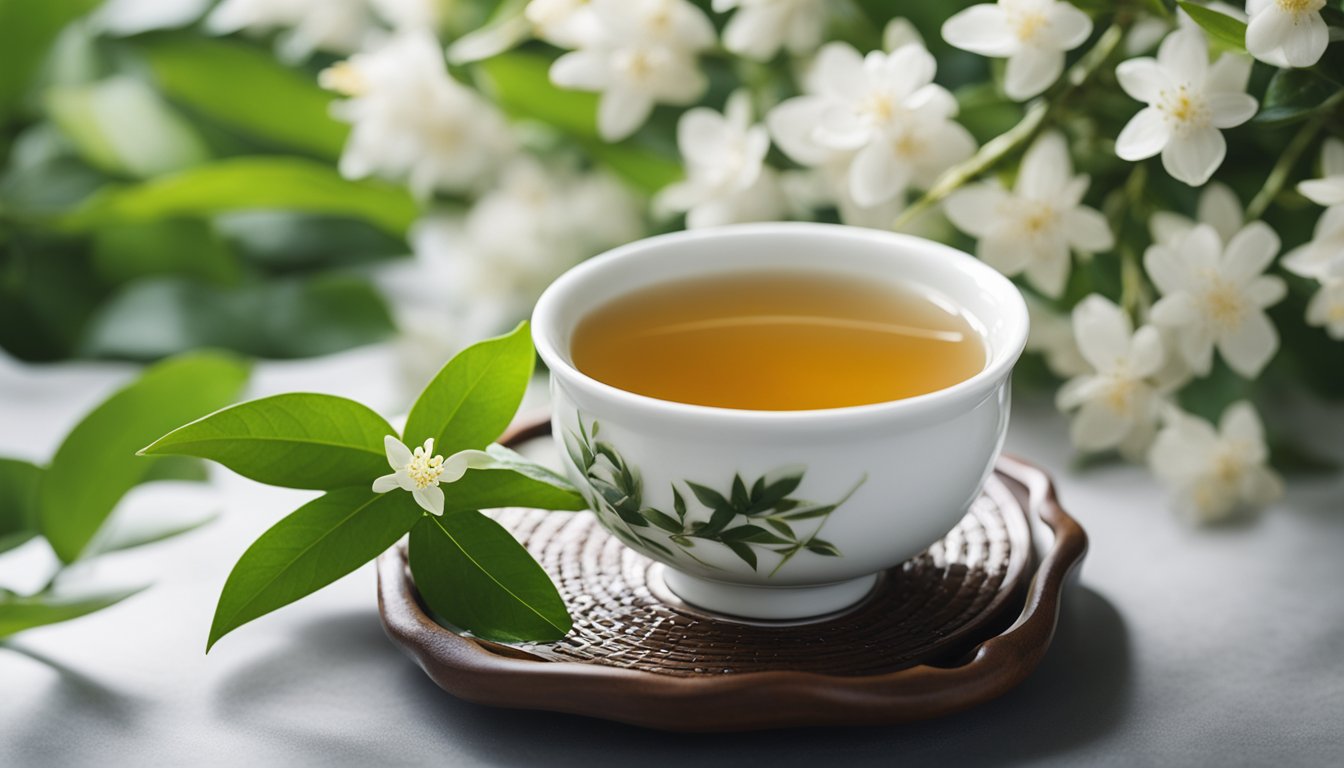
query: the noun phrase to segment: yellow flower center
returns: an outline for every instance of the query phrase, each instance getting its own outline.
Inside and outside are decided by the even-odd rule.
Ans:
[[[618,66],[630,75],[632,79],[639,80],[645,79],[653,72],[654,66],[650,56],[642,51],[634,50],[626,52],[618,60]]]
[[[1344,322],[1344,302],[1337,302],[1330,305],[1327,309],[1327,320],[1332,323],[1337,323]]]
[[[355,97],[364,93],[367,89],[367,82],[361,72],[347,61],[340,61],[323,70],[319,74],[319,83],[321,87],[348,96]]]
[[[1307,13],[1318,12],[1325,4],[1325,0],[1277,0],[1277,4],[1280,9],[1296,16]]]
[[[1021,221],[1022,228],[1028,236],[1034,237],[1042,235],[1054,227],[1057,217],[1056,211],[1051,205],[1043,203],[1034,203],[1025,213]]]
[[[1224,452],[1217,455],[1214,460],[1212,473],[1219,483],[1230,486],[1238,483],[1243,471],[1241,462],[1233,455]]]
[[[1157,107],[1173,130],[1179,133],[1185,133],[1192,129],[1207,125],[1211,116],[1205,99],[1199,94],[1192,94],[1186,85],[1182,84],[1175,91],[1163,90],[1159,93]]]
[[[1218,327],[1224,330],[1230,330],[1239,326],[1246,312],[1246,302],[1236,287],[1216,276],[1210,276],[1210,286],[1200,295],[1200,303],[1205,315]]]
[[[1103,396],[1103,401],[1113,411],[1119,414],[1127,414],[1131,409],[1131,404],[1136,386],[1135,382],[1127,377],[1114,377],[1110,382]]]
[[[910,132],[905,132],[895,141],[894,146],[896,153],[903,158],[914,158],[924,153],[925,146],[924,142],[917,136]]]
[[[432,449],[432,438],[426,444],[415,449],[411,460],[406,469],[407,474],[415,484],[417,488],[422,489],[436,483],[443,472],[443,466],[444,458],[440,455],[431,455]]]
[[[1047,16],[1040,11],[1032,10],[1030,11],[1020,11],[1008,14],[1008,23],[1021,43],[1031,44],[1037,38],[1048,24]]]
[[[895,114],[896,107],[891,95],[883,91],[878,90],[870,93],[864,98],[859,107],[859,112],[873,124],[884,124],[890,121]]]

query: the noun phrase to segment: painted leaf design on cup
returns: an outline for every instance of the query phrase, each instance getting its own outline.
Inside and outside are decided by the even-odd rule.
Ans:
[[[569,431],[564,442],[569,458],[584,476],[588,502],[617,538],[635,549],[645,547],[675,560],[685,557],[709,568],[721,569],[690,551],[704,541],[722,546],[753,569],[759,571],[761,554],[770,553],[778,557],[770,576],[778,572],[791,558],[803,551],[826,557],[842,556],[836,545],[818,537],[828,518],[867,479],[864,475],[839,502],[821,504],[791,496],[801,484],[807,468],[795,465],[777,468],[749,483],[738,473],[722,492],[710,485],[683,479],[681,483],[688,493],[672,484],[673,506],[671,513],[643,505],[643,483],[638,469],[629,465],[610,442],[598,439],[600,423],[585,424],[580,414],[577,432]],[[708,511],[707,517],[692,514],[687,499],[693,499]]]

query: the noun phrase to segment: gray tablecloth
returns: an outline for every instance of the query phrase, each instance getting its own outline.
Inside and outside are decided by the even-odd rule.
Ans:
[[[489,709],[458,701],[440,691],[384,637],[376,614],[372,568],[366,567],[311,598],[238,630],[206,657],[202,651],[214,602],[231,564],[251,540],[310,494],[260,487],[222,471],[211,486],[166,485],[134,491],[117,513],[128,518],[219,509],[220,521],[177,540],[106,558],[84,575],[101,583],[155,581],[154,588],[110,610],[69,624],[31,631],[0,647],[0,766],[247,765],[692,765],[696,766],[909,764],[1344,765],[1344,477],[1293,481],[1285,500],[1255,521],[1212,529],[1195,529],[1171,517],[1161,492],[1139,467],[1114,466],[1072,473],[1064,423],[1047,405],[1024,403],[1014,417],[1008,449],[1056,471],[1062,500],[1092,536],[1080,585],[1068,594],[1056,641],[1040,669],[1022,687],[979,709],[937,721],[891,728],[832,729],[701,736],[664,734],[570,716]],[[131,374],[125,367],[69,366],[33,369],[0,359],[0,454],[45,460],[74,419]],[[388,409],[398,407],[396,365],[388,348],[370,348],[323,360],[259,366],[253,394],[302,389],[344,393]],[[24,589],[42,582],[52,558],[41,544],[0,557],[0,585]],[[1344,414],[1301,416],[1301,430],[1327,449],[1344,450]]]

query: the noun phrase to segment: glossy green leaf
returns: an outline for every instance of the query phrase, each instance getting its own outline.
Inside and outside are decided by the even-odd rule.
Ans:
[[[116,76],[96,83],[53,88],[46,95],[47,110],[53,120],[78,148],[80,155],[92,165],[109,173],[144,178],[180,171],[204,162],[210,157],[205,142],[193,127],[144,82],[127,76]]]
[[[410,533],[409,563],[418,591],[432,611],[450,623],[483,638],[503,642],[560,640],[572,627],[572,621],[557,590],[547,574],[509,532],[493,520],[473,511],[436,517],[424,516]]]
[[[397,433],[381,416],[358,402],[331,395],[292,392],[233,405],[173,430],[142,450],[147,455],[171,454],[192,456],[213,460],[250,479],[277,486],[310,489],[327,489],[348,486],[370,485],[375,478],[389,471],[383,438]]]
[[[484,88],[506,112],[513,116],[536,120],[578,137],[598,138],[596,119],[599,96],[595,93],[563,89],[553,84],[549,76],[551,59],[534,53],[514,51],[490,58],[477,64],[476,70]]]
[[[611,144],[600,141],[583,142],[585,149],[612,172],[636,189],[646,194],[651,194],[684,177],[684,169],[676,157],[659,153],[653,150],[626,142]]]
[[[99,5],[99,0],[0,0],[0,98],[0,122],[6,121],[20,102],[25,90],[60,31],[70,22]]]
[[[0,553],[23,544],[38,533],[38,490],[42,469],[30,463],[14,459],[0,458]]]
[[[407,492],[374,493],[366,486],[337,489],[299,508],[268,530],[249,547],[231,571],[218,603],[207,643],[207,652],[219,639],[240,626],[322,588],[376,557],[409,531],[423,513]]]
[[[161,89],[170,97],[215,120],[254,138],[333,160],[340,155],[349,129],[328,114],[333,97],[321,89],[310,74],[283,66],[270,52],[246,43],[190,36],[161,36],[144,40],[139,44]]]
[[[1244,50],[1246,27],[1246,23],[1207,7],[1191,2],[1182,1],[1178,4],[1196,23],[1217,40],[1238,50]]]
[[[140,448],[176,426],[229,404],[237,396],[248,376],[248,365],[231,357],[205,353],[172,359],[148,369],[141,377],[106,400],[74,427],[56,452],[39,486],[39,526],[60,559],[67,563],[79,558],[125,492],[143,480],[153,461],[134,455]]]
[[[102,228],[94,232],[91,259],[93,267],[108,284],[117,285],[144,278],[163,276],[182,276],[218,284],[236,284],[242,273],[237,258],[208,222],[194,219],[165,219],[150,221],[126,222]]]
[[[394,329],[382,296],[364,279],[342,275],[326,275],[303,279],[273,279],[267,282],[226,288],[177,278],[142,279],[110,297],[92,320],[81,349],[89,356],[150,360],[201,347],[221,348],[263,358],[292,358],[328,354],[385,339]]]
[[[1325,80],[1310,71],[1301,69],[1280,69],[1275,72],[1268,85],[1260,112],[1253,118],[1256,123],[1284,123],[1305,118],[1324,108],[1328,108],[1328,101],[1340,91],[1340,87]]]
[[[435,452],[447,456],[464,449],[483,449],[506,429],[516,413],[531,377],[535,358],[528,325],[525,321],[509,334],[480,342],[465,349],[448,362],[425,388],[410,411],[404,432],[406,443],[411,446],[421,444],[428,438],[435,439]]]
[[[364,219],[398,236],[405,232],[420,210],[406,188],[377,180],[346,180],[331,165],[294,157],[275,157],[230,158],[97,195],[73,216],[72,224],[88,226],[120,219],[148,219],[183,216],[208,216],[237,210],[270,209],[349,216]]]
[[[498,467],[470,470],[457,482],[444,486],[446,514],[463,511],[516,507],[568,511],[587,509],[587,504],[579,492],[563,477],[545,468],[528,461],[513,451],[498,445],[491,445],[486,449],[496,460]]]
[[[63,595],[44,592],[30,596],[20,596],[5,590],[0,590],[0,637],[5,637],[27,629],[72,620],[101,610],[116,604],[142,591],[146,587],[139,587],[79,595]]]
[[[410,248],[403,238],[392,236],[361,220],[348,218],[277,211],[240,211],[217,217],[213,223],[215,228],[243,259],[271,271],[290,271],[359,265],[405,256]]]

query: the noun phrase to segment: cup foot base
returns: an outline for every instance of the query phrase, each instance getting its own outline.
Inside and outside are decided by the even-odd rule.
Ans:
[[[736,618],[766,622],[810,623],[831,618],[858,605],[875,589],[880,574],[871,574],[853,580],[817,586],[789,587],[763,587],[732,584],[693,577],[665,566],[661,571],[661,581],[673,595],[691,606],[731,619]]]

